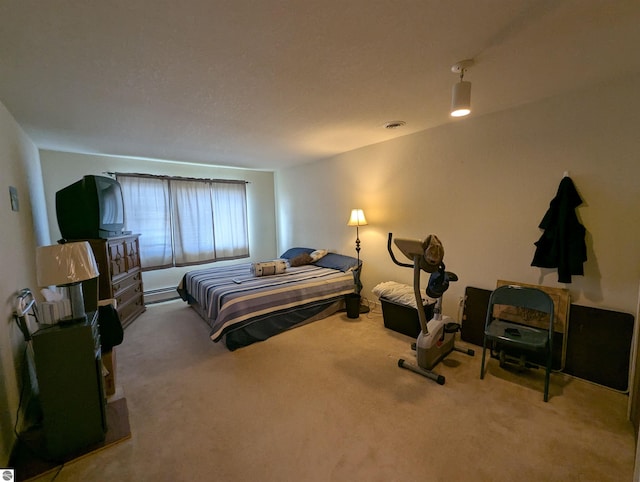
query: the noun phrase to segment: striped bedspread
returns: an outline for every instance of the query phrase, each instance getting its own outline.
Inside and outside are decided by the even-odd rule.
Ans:
[[[341,297],[345,294],[353,292],[354,282],[352,272],[343,272],[339,270],[309,265],[290,267],[282,274],[270,276],[254,277],[250,270],[251,263],[191,271],[184,276],[179,289],[183,299],[197,302],[202,312],[208,316],[208,322],[212,328],[210,336],[213,341],[219,341],[225,333],[246,325],[253,319],[263,315],[304,305],[318,301]]]

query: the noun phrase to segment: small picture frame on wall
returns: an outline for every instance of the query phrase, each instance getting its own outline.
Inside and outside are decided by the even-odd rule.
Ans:
[[[10,185],[9,190],[11,203],[11,207],[13,211],[19,211],[19,202],[17,188]]]

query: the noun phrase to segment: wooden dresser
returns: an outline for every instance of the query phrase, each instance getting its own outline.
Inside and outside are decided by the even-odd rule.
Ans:
[[[91,245],[100,273],[98,285],[99,289],[99,299],[117,299],[117,310],[123,327],[127,326],[145,310],[139,251],[139,235],[134,234],[104,239],[86,239]]]

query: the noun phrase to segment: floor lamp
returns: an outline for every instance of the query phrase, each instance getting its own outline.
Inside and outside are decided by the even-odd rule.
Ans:
[[[368,224],[362,209],[352,209],[349,221],[348,220],[347,226],[356,226],[356,248],[358,264],[358,267],[356,279],[356,293],[359,294],[362,288],[362,285],[360,279],[361,268],[359,255],[360,251],[359,226],[364,226]],[[367,313],[370,308],[360,305],[360,313]]]

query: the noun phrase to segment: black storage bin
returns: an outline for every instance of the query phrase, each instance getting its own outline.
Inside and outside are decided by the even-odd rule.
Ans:
[[[400,304],[387,299],[382,296],[380,299],[382,307],[384,324],[385,327],[400,333],[416,338],[421,330],[418,313],[417,309],[410,306]],[[424,306],[427,321],[433,317],[435,302],[427,302]]]

